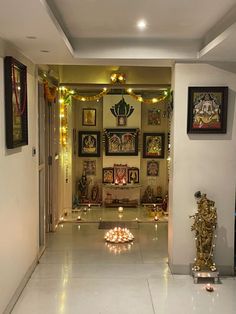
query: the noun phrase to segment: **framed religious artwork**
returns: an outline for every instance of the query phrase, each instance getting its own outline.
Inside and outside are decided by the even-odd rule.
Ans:
[[[99,157],[100,155],[100,132],[96,131],[79,131],[78,134],[79,144],[79,148],[78,155],[81,157]]]
[[[147,164],[147,176],[158,176],[159,174],[159,162],[155,160],[151,160],[149,161],[148,159]]]
[[[105,129],[105,154],[109,156],[131,156],[138,155],[138,129]]]
[[[102,171],[103,183],[110,184],[114,183],[114,168],[110,167],[105,167],[107,168],[103,168]]]
[[[128,168],[128,183],[139,183],[139,169],[135,167],[132,167]]]
[[[126,126],[127,124],[127,117],[124,115],[120,115],[118,116],[117,117],[117,126]]]
[[[212,133],[227,133],[227,116],[228,94],[228,87],[222,87],[219,86],[215,87],[188,87],[188,114],[187,129],[187,133],[207,134]]]
[[[27,105],[27,67],[12,57],[8,56],[4,58],[5,99],[5,113],[6,135],[6,145],[8,149],[19,147],[24,145],[28,145],[28,128]]]
[[[96,109],[92,108],[83,108],[82,117],[82,125],[85,126],[96,126]]]
[[[154,109],[149,109],[148,112],[148,125],[151,125],[156,126],[161,124],[161,110],[156,108]]]
[[[114,164],[114,183],[117,184],[127,184],[128,182],[128,169],[127,164]]]
[[[83,171],[84,171],[86,175],[95,176],[96,174],[96,160],[84,160],[83,163]]]
[[[144,133],[143,136],[143,158],[164,158],[165,148],[165,134],[163,133]]]

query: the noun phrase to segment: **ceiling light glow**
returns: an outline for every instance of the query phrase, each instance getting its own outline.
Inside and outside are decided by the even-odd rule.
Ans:
[[[140,30],[144,30],[146,28],[147,24],[145,20],[140,20],[137,22],[137,26]]]

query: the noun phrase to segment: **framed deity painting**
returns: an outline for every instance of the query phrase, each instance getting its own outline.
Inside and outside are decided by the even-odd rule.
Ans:
[[[128,168],[128,183],[139,183],[139,169],[135,167],[132,167]]]
[[[110,167],[105,167],[107,168],[103,168],[102,176],[103,178],[103,183],[110,184],[114,183],[114,168]]]
[[[78,135],[79,143],[79,148],[78,155],[81,157],[99,157],[100,155],[100,132],[94,131],[79,131]]]
[[[96,174],[96,160],[84,160],[83,163],[83,170],[87,176],[88,175],[95,176]]]
[[[8,56],[4,58],[4,68],[5,90],[5,110],[6,132],[6,145],[8,149],[10,149],[28,144],[28,129],[27,106],[27,67],[12,57]]]
[[[105,132],[105,154],[109,156],[129,156],[138,155],[138,130],[136,129],[106,129]]]
[[[117,184],[127,184],[128,180],[128,169],[127,164],[114,164],[114,183]]]
[[[143,158],[164,158],[165,148],[165,134],[163,133],[144,133],[143,136]]]
[[[96,126],[96,109],[92,108],[83,108],[82,117],[82,125],[85,126]]]
[[[151,160],[149,161],[148,159],[147,164],[147,176],[158,176],[159,174],[159,162],[155,160]]]
[[[148,112],[148,125],[152,125],[156,126],[161,124],[161,111],[162,110],[154,108],[156,109],[149,109]]]
[[[227,115],[228,93],[228,87],[219,87],[189,87],[188,92],[188,112],[187,133],[195,133],[199,134],[204,133],[227,133]]]

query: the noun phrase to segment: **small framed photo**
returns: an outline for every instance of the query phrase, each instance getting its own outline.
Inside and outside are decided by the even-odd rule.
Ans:
[[[128,183],[139,183],[139,169],[135,167],[132,167],[128,168]]]
[[[94,131],[79,131],[78,135],[79,141],[79,150],[78,155],[81,157],[99,157],[100,155],[100,132]]]
[[[102,174],[103,178],[103,183],[111,184],[114,183],[114,168],[110,167],[107,167],[102,169],[103,170]]]
[[[7,55],[4,59],[5,97],[5,110],[6,132],[6,145],[8,149],[10,149],[26,145],[28,145],[28,127],[27,104],[27,67],[12,57]]]
[[[188,87],[188,112],[187,133],[195,133],[199,134],[203,133],[207,134],[214,133],[227,133],[227,116],[228,94],[228,87]]]
[[[127,124],[127,117],[124,115],[120,115],[118,116],[117,117],[117,126],[126,126]]]
[[[155,160],[149,160],[151,161],[147,161],[147,176],[158,176],[159,174],[159,162]]]
[[[127,184],[128,180],[128,169],[127,164],[114,164],[114,183],[117,184]]]
[[[96,174],[96,160],[85,160],[87,161],[83,161],[83,170],[87,176],[88,175],[95,176]]]
[[[144,133],[143,136],[143,158],[164,158],[165,144],[164,146],[165,138],[165,134],[163,133]]]
[[[148,112],[148,125],[152,125],[156,126],[161,124],[161,111],[162,110],[154,108],[156,109],[149,109]]]
[[[92,108],[83,108],[82,119],[82,125],[85,126],[96,126],[96,109]]]

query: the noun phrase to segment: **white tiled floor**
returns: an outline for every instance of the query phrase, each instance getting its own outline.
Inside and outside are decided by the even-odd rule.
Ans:
[[[211,313],[218,314],[222,313],[229,314],[235,313],[236,305],[235,293],[236,289],[236,282],[235,278],[222,279],[222,284],[214,285],[215,291],[211,293],[207,292],[202,284],[193,284],[193,279],[189,276],[171,276],[167,263],[167,223],[162,222],[158,223],[139,223],[139,229],[130,229],[135,237],[134,244],[130,246],[126,244],[115,246],[116,252],[103,241],[105,230],[100,230],[97,223],[68,223],[60,225],[57,232],[48,235],[47,248],[30,280],[22,294],[12,313],[17,314],[131,314],[196,314]]]

